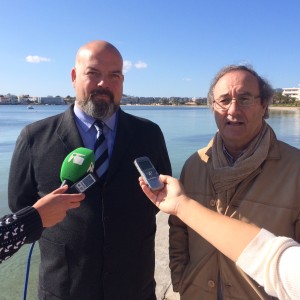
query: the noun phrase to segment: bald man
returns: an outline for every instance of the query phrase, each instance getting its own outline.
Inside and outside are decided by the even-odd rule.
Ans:
[[[133,164],[134,159],[140,156],[149,156],[159,173],[171,174],[171,167],[163,135],[158,125],[148,120],[136,117],[124,112],[120,107],[123,90],[124,75],[122,71],[123,61],[121,54],[113,45],[105,41],[93,41],[79,48],[76,56],[75,65],[71,73],[72,83],[76,93],[76,103],[63,113],[34,123],[25,127],[18,138],[11,165],[9,185],[9,207],[14,211],[35,203],[37,199],[60,185],[59,175],[62,162],[69,152],[79,147],[94,149],[97,133],[96,120],[102,124],[100,132],[107,146],[108,162],[104,174],[98,174],[98,182],[87,191],[85,200],[77,210],[70,210],[63,222],[44,231],[40,240],[41,258],[38,299],[107,300],[150,300],[155,299],[154,260],[154,242],[156,229],[155,218],[157,210],[147,199],[138,184],[138,174]]]

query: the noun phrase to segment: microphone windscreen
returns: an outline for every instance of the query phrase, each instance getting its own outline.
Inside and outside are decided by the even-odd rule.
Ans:
[[[74,183],[81,179],[85,174],[93,172],[95,159],[94,156],[94,152],[87,148],[81,147],[74,150],[70,153],[68,155],[64,160],[61,168],[60,177],[61,181],[68,181]]]

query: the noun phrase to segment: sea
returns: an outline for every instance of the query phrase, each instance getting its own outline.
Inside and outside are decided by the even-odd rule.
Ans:
[[[193,153],[207,144],[211,139],[217,130],[212,112],[210,108],[201,106],[196,107],[180,106],[145,106],[123,105],[122,109],[130,114],[146,118],[151,120],[159,125],[164,135],[172,166],[173,176],[178,178],[182,167],[186,159]],[[61,106],[49,105],[35,105],[32,110],[23,105],[0,105],[0,216],[10,212],[7,203],[7,191],[9,167],[16,140],[22,128],[26,125],[33,122],[65,111],[69,107],[66,105]],[[14,300],[23,298],[24,283],[29,245],[25,245],[22,249],[11,258],[0,265],[0,300]],[[295,147],[300,148],[300,110],[276,110],[270,109],[270,118],[266,120],[272,127],[279,139],[288,143]],[[27,300],[36,299],[36,293],[38,277],[39,251],[37,243],[34,248],[31,260],[27,293]]]

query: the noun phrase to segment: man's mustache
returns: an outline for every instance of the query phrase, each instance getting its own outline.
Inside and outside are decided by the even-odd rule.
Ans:
[[[96,89],[92,91],[90,95],[90,97],[92,97],[98,95],[104,95],[108,96],[113,99],[113,95],[109,90],[105,89]]]

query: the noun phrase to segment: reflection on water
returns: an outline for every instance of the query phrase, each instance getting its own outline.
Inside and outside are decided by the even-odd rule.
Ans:
[[[267,121],[273,128],[278,138],[279,139],[300,149],[300,110],[270,110],[270,117]]]

